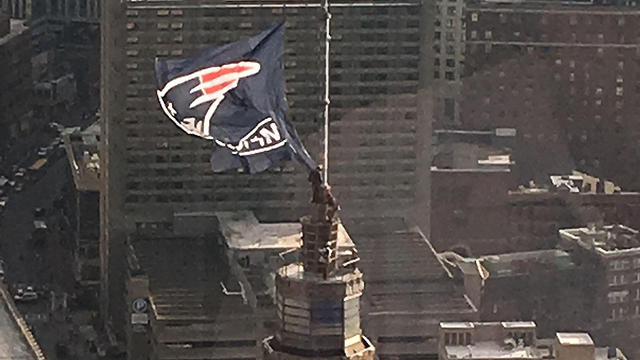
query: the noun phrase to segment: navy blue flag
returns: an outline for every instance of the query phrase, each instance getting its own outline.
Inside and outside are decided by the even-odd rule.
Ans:
[[[287,104],[284,91],[283,43],[284,27],[282,23],[253,37],[220,46],[208,48],[194,58],[176,59],[156,59],[155,68],[158,87],[157,95],[163,111],[179,128],[189,134],[212,140],[213,144],[211,162],[214,172],[242,168],[251,173],[261,172],[285,160],[294,158],[312,171],[315,165],[300,140],[294,127],[287,119]]]

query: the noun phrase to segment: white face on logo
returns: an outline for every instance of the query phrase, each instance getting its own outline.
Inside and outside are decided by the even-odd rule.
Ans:
[[[171,80],[162,89],[157,91],[158,99],[165,114],[180,128],[187,133],[193,135],[208,139],[214,139],[210,132],[210,122],[218,106],[224,98],[224,94],[230,90],[236,88],[240,79],[246,77],[257,74],[260,70],[260,64],[252,61],[241,61],[241,62],[206,68]],[[176,109],[173,103],[165,99],[166,95],[173,89],[183,84],[197,80],[197,85],[189,89],[189,93],[198,96],[189,105],[185,112],[203,104],[211,103],[202,119],[180,113],[180,109]]]

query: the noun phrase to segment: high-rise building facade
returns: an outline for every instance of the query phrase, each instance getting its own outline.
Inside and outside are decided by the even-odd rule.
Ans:
[[[153,66],[155,57],[190,57],[206,47],[247,37],[285,19],[285,76],[290,118],[314,158],[320,161],[324,81],[324,13],[319,2],[223,1],[198,2],[179,0],[162,2],[131,1],[102,3],[102,94],[103,138],[102,244],[103,280],[115,275],[118,280],[103,281],[105,292],[108,283],[116,293],[120,282],[122,248],[128,234],[150,230],[165,235],[178,232],[173,218],[176,213],[229,210],[253,210],[262,221],[292,221],[304,212],[308,199],[307,174],[292,162],[260,174],[248,175],[233,171],[213,175],[209,162],[212,144],[184,134],[164,117],[157,104]],[[431,78],[423,73],[432,74],[429,41],[433,32],[432,24],[424,21],[432,10],[421,7],[421,1],[374,3],[362,1],[332,1],[331,94],[331,130],[329,180],[345,212],[355,219],[371,215],[409,219],[428,228],[429,153]]]
[[[464,14],[465,0],[438,0],[435,5],[434,18],[434,39],[433,43],[434,59],[433,78],[437,89],[434,94],[434,128],[439,129],[455,127],[460,124],[460,110],[462,91],[462,83],[461,78],[464,69],[465,49],[465,21]]]
[[[521,182],[552,172],[566,172],[575,168],[612,180],[631,190],[638,189],[636,164],[640,161],[638,142],[639,129],[635,121],[640,93],[637,81],[640,52],[638,26],[640,12],[630,7],[592,5],[581,2],[569,2],[561,4],[541,4],[526,1],[514,3],[473,2],[466,5],[466,56],[462,95],[465,100],[461,112],[461,127],[476,129],[502,127],[516,127],[519,137],[518,151],[514,155],[519,167],[518,175]]]

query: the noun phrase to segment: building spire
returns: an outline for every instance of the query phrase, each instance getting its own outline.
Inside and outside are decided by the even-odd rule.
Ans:
[[[331,36],[330,31],[331,19],[331,15],[329,7],[329,0],[324,0],[324,5],[323,5],[326,17],[325,44],[325,96],[324,103],[325,101],[324,118],[324,149],[323,158],[324,162],[323,175],[323,181],[325,186],[328,185],[328,169],[329,147],[329,117],[330,95],[329,89],[330,83],[330,46]]]

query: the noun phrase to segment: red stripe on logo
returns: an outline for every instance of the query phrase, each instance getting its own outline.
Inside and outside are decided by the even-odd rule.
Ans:
[[[229,85],[236,81],[241,77],[239,74],[252,68],[248,66],[243,66],[239,64],[230,64],[211,72],[204,74],[200,77],[201,83],[205,84],[206,83],[222,76],[235,73],[236,75],[233,80],[232,80],[212,86],[203,88],[203,93],[207,95],[214,93],[223,89]]]

